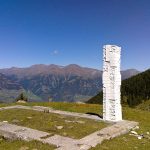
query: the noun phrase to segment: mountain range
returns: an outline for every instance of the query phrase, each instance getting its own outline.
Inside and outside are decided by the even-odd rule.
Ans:
[[[50,65],[46,65],[40,64],[38,65],[34,65],[30,67],[26,68],[19,68],[15,67],[3,69],[0,69],[0,101],[7,102],[14,101],[16,96],[18,96],[20,92],[25,92],[28,97],[31,101],[67,101],[71,102],[76,101],[85,101],[92,97],[101,91],[102,85],[102,71],[95,69],[83,67],[79,66],[80,65],[73,64],[66,66],[60,66],[52,64]],[[121,71],[122,76],[122,80],[126,79],[139,73],[140,72],[134,69],[129,69],[127,70]]]

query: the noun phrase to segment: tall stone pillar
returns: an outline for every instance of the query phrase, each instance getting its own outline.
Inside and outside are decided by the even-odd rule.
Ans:
[[[120,68],[120,63],[121,47],[119,47],[115,45],[105,45],[103,48],[103,119],[107,121],[118,121],[122,120],[122,112],[120,94],[121,79]]]

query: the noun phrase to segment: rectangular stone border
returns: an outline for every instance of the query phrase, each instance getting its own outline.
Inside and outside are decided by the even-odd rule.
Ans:
[[[73,112],[69,112],[60,110],[56,110],[52,108],[48,107],[38,106],[27,106],[19,105],[15,105],[13,106],[1,107],[0,110],[9,109],[24,109],[33,110],[40,111],[44,112],[43,111],[47,112],[52,113],[63,115],[75,117],[77,117],[91,119],[98,121],[102,121],[104,120],[99,117],[94,115],[79,113]]]
[[[7,123],[4,123],[0,122],[0,135],[4,136],[5,138],[18,139],[24,140],[27,141],[35,140],[39,141],[43,143],[48,143],[48,144],[57,146],[57,150],[87,150],[97,145],[102,143],[102,141],[111,139],[120,135],[128,133],[131,129],[138,125],[138,123],[133,121],[130,121],[125,120],[117,122],[109,126],[93,133],[85,137],[78,140],[58,135],[50,136],[49,138],[49,133],[37,130],[11,124]],[[14,106],[2,107],[0,110],[14,109],[26,109],[39,111],[43,111],[46,109],[48,109],[50,113],[56,113],[58,114],[84,118],[93,119],[98,121],[102,120],[96,116],[93,116],[85,114],[69,112],[64,111],[54,110],[48,107],[38,106],[28,106],[16,105]],[[47,138],[43,138],[41,137],[46,137],[47,135]]]

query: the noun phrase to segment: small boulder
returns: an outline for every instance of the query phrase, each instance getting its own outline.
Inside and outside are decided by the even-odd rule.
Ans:
[[[57,129],[60,130],[64,128],[63,126],[56,126]]]
[[[3,123],[8,123],[8,121],[3,121]]]
[[[142,139],[142,136],[140,136],[136,137],[140,140]]]
[[[32,119],[32,117],[27,117],[27,119]]]
[[[138,133],[134,131],[131,131],[132,134],[137,135],[138,135]]]

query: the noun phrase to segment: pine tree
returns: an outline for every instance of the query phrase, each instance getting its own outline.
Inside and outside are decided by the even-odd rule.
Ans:
[[[28,100],[26,96],[25,97],[24,93],[21,93],[16,99],[16,101],[23,100],[21,101],[26,101],[27,103]]]

